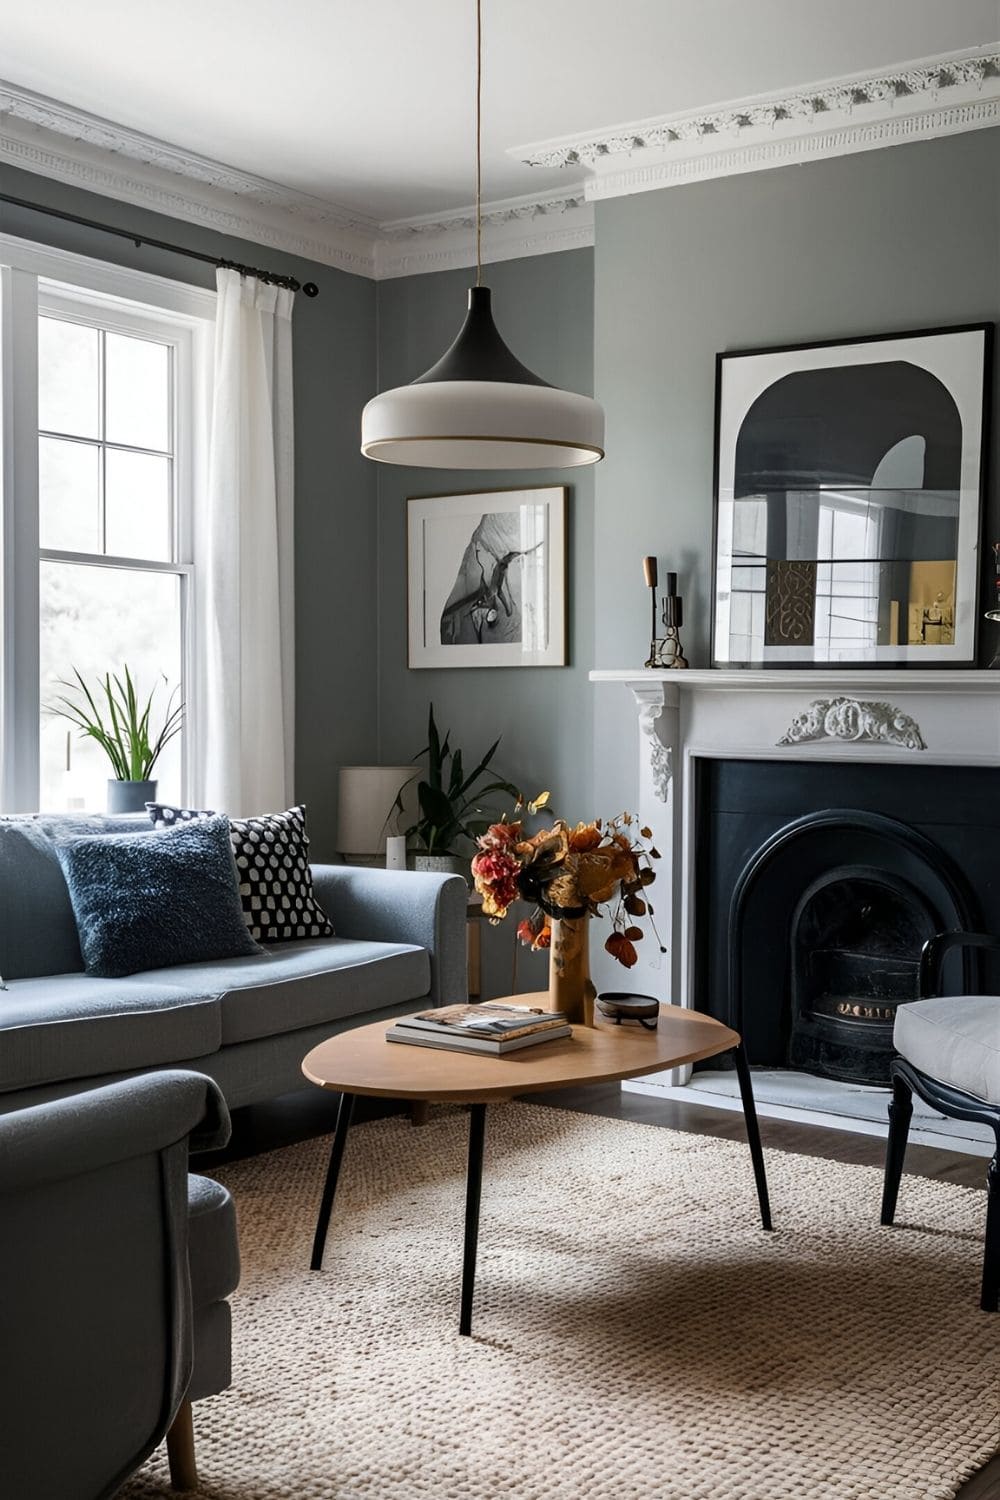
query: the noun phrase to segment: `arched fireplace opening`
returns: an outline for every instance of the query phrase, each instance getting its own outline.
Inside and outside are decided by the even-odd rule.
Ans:
[[[729,927],[729,1021],[744,1035],[752,1064],[787,1067],[837,1079],[869,1084],[887,1084],[895,1007],[917,997],[917,975],[921,946],[934,932],[975,925],[975,904],[962,876],[939,845],[918,830],[878,814],[844,808],[806,815],[782,826],[749,856],[733,887]]]
[[[845,1081],[888,1084],[896,1006],[918,998],[919,957],[922,946],[938,929],[938,916],[919,887],[878,867],[850,866],[834,868],[809,885],[792,915],[790,953],[790,1032],[787,1061],[794,1068]]]

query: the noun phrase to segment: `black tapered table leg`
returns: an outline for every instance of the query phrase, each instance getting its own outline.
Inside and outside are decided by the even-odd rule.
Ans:
[[[766,1174],[750,1071],[746,1058],[743,1044],[733,1049],[742,1102],[748,1141],[753,1167],[762,1225],[765,1230],[772,1231],[772,1224]]]
[[[321,1270],[324,1250],[330,1217],[337,1186],[341,1164],[354,1106],[354,1095],[343,1093],[340,1100],[335,1130],[314,1239],[310,1266],[311,1270]]]
[[[910,1125],[913,1111],[911,1090],[905,1079],[897,1074],[892,1074],[893,1097],[888,1109],[889,1125],[880,1220],[882,1225],[887,1226],[892,1224],[894,1220]]]
[[[470,1106],[468,1165],[464,1245],[459,1333],[463,1335],[471,1335],[471,1326],[477,1254],[486,1116],[486,1104],[475,1103]]]

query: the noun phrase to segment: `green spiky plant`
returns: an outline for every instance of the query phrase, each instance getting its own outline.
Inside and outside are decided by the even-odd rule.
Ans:
[[[405,832],[408,841],[422,852],[467,857],[476,840],[495,820],[481,805],[483,800],[498,793],[506,793],[518,801],[519,789],[500,777],[489,781],[491,763],[501,740],[495,741],[471,772],[465,773],[461,749],[451,749],[450,730],[442,740],[436,725],[431,703],[428,724],[428,743],[415,759],[427,756],[427,776],[417,781],[418,818]],[[401,793],[395,806],[402,811]]]
[[[169,694],[161,726],[154,739],[151,727],[152,709],[156,688],[141,703],[129,667],[124,663],[121,676],[108,672],[92,691],[76,667],[71,669],[75,681],[59,680],[57,685],[68,690],[47,706],[47,711],[76,725],[82,737],[94,739],[101,747],[111,763],[115,780],[146,782],[161,753],[183,727],[184,705],[177,701],[180,688],[176,687]]]

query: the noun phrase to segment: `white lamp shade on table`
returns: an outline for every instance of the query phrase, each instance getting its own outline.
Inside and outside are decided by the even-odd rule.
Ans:
[[[384,860],[387,836],[396,834],[412,820],[412,812],[404,811],[402,818],[394,808],[396,799],[402,791],[404,808],[416,808],[416,781],[420,773],[417,765],[403,766],[349,766],[340,768],[338,782],[338,816],[337,849],[345,857],[375,861]]]

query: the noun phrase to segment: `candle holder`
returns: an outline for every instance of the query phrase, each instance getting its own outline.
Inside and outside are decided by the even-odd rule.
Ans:
[[[647,556],[643,561],[644,580],[651,593],[651,639],[649,656],[644,664],[646,668],[663,669],[685,669],[689,666],[683,652],[679,634],[683,621],[682,599],[677,593],[677,575],[673,572],[666,574],[666,590],[662,602],[662,623],[658,615],[657,600],[658,568],[656,558]]]
[[[984,618],[996,623],[1000,623],[1000,542],[994,542],[992,546],[995,563],[994,590],[994,604],[992,608],[984,612]],[[995,670],[1000,669],[1000,645],[989,664],[989,669]]]

